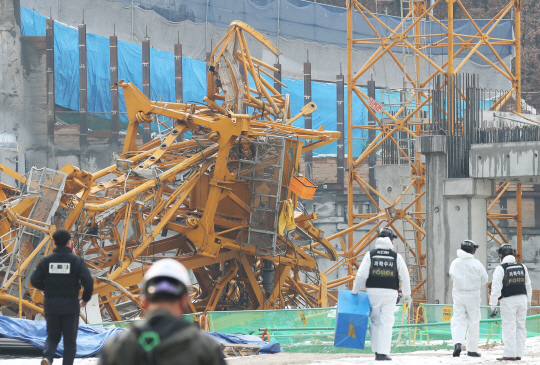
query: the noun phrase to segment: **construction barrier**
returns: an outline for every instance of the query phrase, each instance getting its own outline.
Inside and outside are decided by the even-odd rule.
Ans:
[[[257,335],[266,341],[279,342],[284,352],[339,353],[371,353],[369,330],[366,336],[366,345],[364,350],[340,348],[334,347],[334,336],[336,320],[336,307],[330,308],[248,311],[225,311],[207,312],[204,323],[207,331],[229,334]],[[452,305],[421,303],[410,313],[414,312],[409,323],[409,311],[401,305],[395,306],[395,322],[392,338],[392,353],[399,353],[452,348],[451,327]],[[480,344],[501,343],[502,329],[500,315],[495,319],[488,318],[491,311],[489,306],[481,306]],[[540,337],[540,313],[527,316],[526,325],[528,337]],[[109,322],[94,325],[128,328],[133,321]],[[200,314],[183,315],[187,321],[194,322]],[[540,307],[532,307],[528,313],[539,313]]]
[[[248,311],[216,312],[208,312],[207,317],[210,330],[225,333],[235,333],[270,336],[271,341],[280,343],[282,349],[286,352],[340,353],[348,352],[357,353],[370,353],[369,330],[366,339],[366,346],[364,350],[337,348],[333,346],[336,314],[336,308],[323,308],[321,309]],[[450,321],[452,313],[452,305],[440,305],[420,304],[414,312],[413,323],[409,324],[407,309],[404,313],[402,304],[395,307],[395,324],[393,330],[393,343],[392,352],[396,353],[426,350],[451,349],[452,345]],[[501,343],[501,317],[489,319],[490,307],[482,306],[482,317],[480,329],[480,344],[495,343]],[[540,336],[540,315],[527,316],[526,325],[529,337],[535,337]],[[540,307],[532,307],[530,312],[538,311]]]

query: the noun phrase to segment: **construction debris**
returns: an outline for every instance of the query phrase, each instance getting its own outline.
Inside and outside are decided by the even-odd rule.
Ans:
[[[173,103],[150,100],[131,83],[117,82],[123,91],[130,122],[122,152],[113,165],[100,171],[89,172],[68,164],[59,170],[33,168],[24,176],[0,164],[0,171],[14,178],[18,186],[0,185],[0,281],[0,304],[28,319],[43,313],[43,294],[29,284],[29,274],[40,259],[52,251],[52,233],[59,227],[72,231],[74,253],[84,258],[95,279],[94,286],[103,320],[119,321],[136,316],[141,308],[139,285],[145,271],[156,260],[165,256],[175,258],[192,271],[196,280],[191,292],[188,313],[221,310],[324,307],[337,299],[328,293],[326,277],[317,267],[316,257],[337,258],[334,248],[311,223],[316,215],[307,215],[297,197],[288,187],[299,168],[300,155],[337,140],[340,134],[332,131],[308,130],[291,126],[293,121],[314,111],[315,103],[307,104],[298,115],[292,117],[288,95],[279,94],[267,80],[276,69],[250,56],[245,36],[250,34],[276,56],[280,52],[256,30],[241,22],[232,22],[226,35],[213,50],[208,67],[208,93],[202,103]],[[278,233],[278,221],[283,202],[291,199],[296,228]],[[149,124],[157,131],[159,137],[139,147],[136,143],[139,127]]]

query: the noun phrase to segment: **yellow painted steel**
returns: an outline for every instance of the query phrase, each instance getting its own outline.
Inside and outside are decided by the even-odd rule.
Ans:
[[[312,224],[316,216],[297,216],[297,229],[312,238],[317,248],[297,245],[276,232],[284,251],[278,256],[263,256],[252,246],[243,244],[248,226],[251,207],[251,181],[239,177],[239,158],[255,160],[248,143],[274,132],[286,137],[287,157],[283,163],[282,194],[280,200],[290,199],[296,209],[296,195],[287,189],[292,172],[299,170],[300,154],[339,140],[339,131],[309,130],[289,125],[295,120],[316,110],[316,103],[307,104],[298,115],[290,119],[290,98],[282,95],[262,76],[278,70],[251,56],[243,33],[247,32],[275,55],[281,53],[258,32],[243,22],[232,22],[226,35],[214,49],[209,62],[213,69],[208,76],[213,85],[203,104],[152,102],[131,83],[117,82],[124,94],[129,122],[124,147],[116,164],[92,174],[69,165],[60,170],[68,175],[59,205],[68,213],[50,225],[28,218],[36,198],[23,195],[13,200],[20,192],[4,184],[0,194],[6,206],[0,210],[0,233],[5,236],[2,244],[15,240],[17,230],[26,227],[42,231],[47,235],[25,261],[17,264],[18,269],[0,290],[0,304],[18,309],[19,315],[30,317],[43,312],[43,295],[30,286],[26,291],[19,283],[18,299],[12,295],[13,284],[21,281],[19,273],[26,269],[37,255],[51,253],[51,236],[57,226],[72,231],[75,252],[84,257],[89,267],[99,273],[94,284],[102,312],[113,320],[121,320],[122,316],[115,306],[127,300],[140,309],[140,283],[145,272],[160,253],[166,253],[192,270],[197,281],[189,300],[189,312],[212,310],[329,306],[329,299],[336,300],[328,291],[329,285],[324,274],[318,271],[316,257],[337,260],[335,249]],[[136,142],[139,125],[158,122],[167,134],[140,147]],[[262,280],[263,259],[271,262],[274,279],[271,289],[263,289]],[[226,103],[227,92],[232,92],[247,106],[255,110],[251,115]],[[0,171],[24,183],[27,178],[0,164]],[[215,81],[222,77],[230,77],[234,89],[223,89]],[[315,278],[302,283],[300,272],[315,273]],[[240,80],[238,66],[230,58],[231,54],[246,71]],[[193,139],[180,142],[179,137],[189,130]],[[264,172],[265,165],[255,165],[255,170]],[[225,61],[228,69],[219,70]],[[248,87],[251,79],[255,88]]]
[[[426,122],[418,123],[414,119],[420,117],[421,109],[432,100],[423,89],[438,74],[446,75],[450,84],[454,84],[454,77],[467,63],[473,54],[480,56],[497,72],[512,81],[512,89],[493,104],[492,109],[498,110],[515,94],[517,114],[521,105],[521,51],[520,47],[521,33],[521,0],[509,1],[494,18],[482,27],[478,26],[460,0],[438,0],[428,7],[425,1],[410,1],[408,14],[403,14],[402,23],[392,29],[358,0],[347,0],[347,109],[347,132],[350,137],[354,129],[359,128],[377,130],[377,136],[354,161],[353,140],[347,139],[347,182],[348,206],[353,207],[353,187],[359,186],[377,209],[377,213],[363,214],[353,214],[352,209],[348,209],[347,217],[349,228],[332,236],[328,240],[339,239],[344,249],[344,258],[326,271],[326,276],[343,264],[347,265],[350,289],[354,276],[353,261],[371,240],[365,238],[354,245],[353,230],[363,224],[354,220],[362,218],[366,222],[383,222],[395,230],[394,221],[398,219],[407,221],[416,230],[414,242],[406,242],[401,232],[396,232],[415,259],[415,268],[425,267],[426,257],[422,243],[425,232],[422,228],[425,215],[421,200],[425,186],[425,170],[419,154],[415,153],[415,161],[410,163],[411,183],[394,202],[389,202],[354,171],[385,141],[391,141],[403,158],[407,156],[397,141],[396,132],[407,133],[414,139],[426,132],[421,127]],[[410,82],[413,88],[406,102],[394,114],[383,109],[382,114],[390,123],[384,123],[368,105],[369,96],[354,84],[385,57],[390,57],[403,73],[404,78]],[[491,38],[490,34],[496,26],[513,8],[515,16],[515,41]],[[375,126],[353,126],[353,100],[356,96],[361,101],[375,120]],[[426,18],[435,21],[446,31],[438,36],[443,38],[435,43],[427,43],[425,35],[420,34],[420,22]],[[476,29],[476,35],[457,34],[454,30],[454,10],[458,6]],[[379,45],[363,65],[352,65],[352,49],[355,44]],[[494,45],[514,45],[516,56],[516,66],[514,74],[496,52]],[[375,35],[360,39],[353,39],[353,15],[357,11]],[[405,47],[413,54],[415,75],[400,61],[392,50],[397,47]],[[431,48],[446,48],[450,57],[440,65],[436,63],[425,54]],[[435,6],[446,6],[449,20],[444,24],[432,14]],[[405,209],[398,209],[397,204],[403,195],[412,191],[416,197]],[[396,218],[391,219],[375,200],[380,199],[395,210]],[[451,121],[455,119],[453,103],[456,97],[465,97],[461,95],[449,95],[448,116]],[[488,59],[478,50],[486,45],[496,57],[499,65]],[[488,220],[503,240],[508,241],[493,221],[496,216],[488,212]],[[423,63],[433,67],[435,71],[426,78],[422,78]],[[518,203],[518,214],[509,217],[521,225],[521,204]],[[416,284],[419,288],[427,281],[420,270]],[[469,53],[458,63],[454,62],[465,50]],[[381,35],[376,29],[385,29],[387,35]],[[491,202],[489,211],[498,200]],[[347,245],[342,237],[347,237]],[[448,92],[454,92],[452,86]],[[374,235],[374,230],[367,235]]]

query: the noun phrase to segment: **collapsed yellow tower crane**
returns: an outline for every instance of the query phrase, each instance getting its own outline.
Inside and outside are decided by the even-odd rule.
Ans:
[[[139,293],[143,274],[156,259],[167,256],[182,262],[195,276],[189,302],[189,312],[235,309],[260,309],[328,306],[328,287],[333,286],[319,270],[315,258],[319,256],[336,260],[336,250],[311,223],[317,216],[304,214],[297,201],[299,190],[293,191],[289,183],[296,178],[301,154],[338,140],[339,132],[298,128],[289,125],[295,120],[314,111],[315,103],[307,104],[298,115],[291,117],[289,97],[278,93],[262,75],[271,76],[272,67],[250,56],[245,35],[250,34],[276,56],[280,52],[259,33],[242,22],[232,22],[226,35],[213,50],[208,75],[208,94],[203,103],[174,103],[151,101],[131,83],[118,82],[124,94],[129,122],[125,143],[120,156],[113,165],[92,174],[69,164],[58,171],[47,169],[34,169],[25,177],[0,164],[0,171],[18,181],[17,188],[0,183],[0,234],[1,238],[0,269],[0,304],[30,318],[43,311],[43,295],[29,284],[28,277],[40,258],[53,250],[51,235],[58,227],[72,231],[75,254],[84,258],[93,275],[101,312],[112,321],[126,319],[117,308],[118,304],[130,302],[140,309]],[[164,132],[147,144],[137,147],[136,138],[140,124],[155,123]],[[187,132],[191,132],[191,139],[180,138]]]

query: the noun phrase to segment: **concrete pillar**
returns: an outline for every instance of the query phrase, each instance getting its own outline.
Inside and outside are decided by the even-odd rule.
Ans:
[[[448,272],[450,263],[448,255],[455,256],[455,252],[451,253],[447,238],[449,229],[443,216],[442,209],[444,202],[443,181],[447,177],[446,136],[423,136],[418,139],[418,149],[421,154],[425,155],[426,165],[426,219],[424,228],[426,232],[425,243],[425,247],[427,258],[427,303],[451,303],[452,297],[447,297],[447,293],[450,286],[448,282]]]
[[[426,235],[425,240],[427,259],[427,303],[452,303],[452,284],[448,273],[451,263],[456,257],[461,242],[466,239],[471,239],[480,246],[475,256],[487,267],[487,205],[486,198],[494,193],[494,180],[469,178],[457,179],[448,179],[447,156],[447,136],[421,136],[418,140],[418,151],[426,157],[426,220],[425,225]],[[487,287],[482,287],[482,304],[487,304]]]
[[[312,100],[311,75],[311,64],[309,61],[304,63],[304,105],[309,104]],[[304,154],[305,164],[305,171],[308,178],[313,179],[312,153],[312,151],[309,151]],[[312,114],[307,114],[309,115],[304,116],[304,128],[308,129],[312,129]],[[309,144],[311,141],[306,139],[305,145]]]
[[[78,26],[79,54],[79,87],[80,109],[80,142],[81,154],[83,157],[88,146],[88,141],[87,137],[88,131],[88,103],[87,80],[87,62],[86,31],[86,24],[82,24]]]
[[[534,199],[534,212],[535,224],[535,228],[540,228],[540,198],[536,197]],[[536,192],[540,191],[540,185],[536,184],[533,186],[533,190]],[[502,210],[502,203],[500,203],[501,205],[501,212]],[[505,203],[505,207],[506,209],[506,205]]]
[[[278,71],[274,71],[274,78],[280,81],[280,83],[282,79],[281,72],[281,64],[279,63],[277,63],[273,65]],[[282,91],[282,86],[279,82],[275,81],[274,82],[274,87],[280,94]]]
[[[111,86],[110,90],[111,96],[111,139],[110,143],[112,148],[114,152],[119,152],[119,93],[117,84],[118,80],[118,63],[117,40],[117,36],[110,36],[110,74]]]
[[[0,116],[0,132],[12,133],[17,134],[16,139],[18,150],[14,148],[12,150],[4,149],[0,151],[0,163],[22,174],[26,173],[26,167],[47,165],[49,156],[51,162],[49,166],[54,167],[54,147],[51,143],[49,152],[48,145],[49,134],[53,136],[54,128],[54,120],[49,126],[47,122],[48,114],[47,104],[45,44],[45,37],[21,38],[20,0],[0,2],[0,61]],[[15,186],[15,180],[0,171],[0,182]]]
[[[376,153],[371,153],[368,158],[369,174],[369,181],[368,179],[369,185],[376,190],[375,173],[373,168],[376,164]],[[375,81],[372,80],[367,82],[368,90],[368,97],[375,99]],[[375,138],[376,134],[375,129],[368,129],[368,144],[372,143]],[[376,124],[375,119],[371,113],[368,113],[368,125],[373,126]]]
[[[183,60],[182,51],[182,44],[178,43],[174,45],[175,69],[175,103],[183,103],[183,71],[182,64]],[[182,134],[178,139],[179,142],[185,140]]]
[[[479,247],[474,256],[487,268],[487,198],[493,195],[495,190],[494,180],[470,178],[461,178],[459,179],[445,179],[443,183],[444,197],[443,207],[439,214],[443,215],[446,224],[449,228],[446,232],[446,242],[448,249],[448,255],[443,255],[448,259],[444,262],[446,275],[444,285],[438,284],[439,289],[446,288],[445,303],[450,303],[452,298],[450,280],[448,273],[450,264],[457,256],[456,252],[460,247],[461,242],[465,239],[472,239]],[[487,306],[487,286],[481,286],[481,303]],[[440,260],[442,255],[434,256],[435,261]],[[443,295],[443,291],[435,292],[438,296]],[[431,298],[428,290],[428,303]],[[428,256],[428,269],[430,265]]]
[[[147,98],[151,99],[150,68],[150,41],[147,37],[146,39],[142,41],[142,70],[143,88],[142,92]],[[150,142],[151,138],[151,123],[144,123],[143,128],[143,144]]]
[[[339,140],[337,142],[337,183],[344,186],[345,182],[345,174],[344,167],[345,161],[344,154],[345,156],[344,143],[345,130],[344,125],[345,118],[344,89],[344,75],[341,74],[336,76],[336,96],[337,124],[337,131],[341,133]]]
[[[55,112],[55,79],[54,56],[54,19],[46,19],[46,82],[47,104],[47,165],[50,166],[54,163],[55,154],[54,131],[54,126],[56,121]]]

